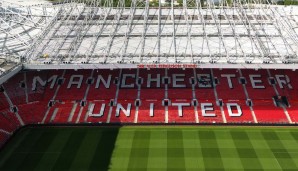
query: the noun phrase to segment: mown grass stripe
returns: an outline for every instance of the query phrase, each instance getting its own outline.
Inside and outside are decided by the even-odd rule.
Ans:
[[[296,171],[298,167],[298,153],[298,144],[296,139],[298,128],[270,127],[222,127],[183,127],[177,126],[173,127],[167,126],[138,127],[121,127],[120,135],[117,127],[52,127],[28,129],[15,138],[19,145],[13,144],[5,147],[16,147],[9,150],[3,149],[0,155],[0,159],[3,159],[4,152],[23,152],[26,154],[20,160],[13,155],[9,155],[8,160],[13,161],[8,167],[4,168],[0,164],[0,170],[27,170],[31,169],[36,171],[65,170],[151,170],[155,171],[162,170],[186,170],[229,171],[248,170],[252,171],[263,170],[277,171],[279,170]],[[30,157],[33,152],[41,152],[44,154],[39,158],[34,155]],[[46,136],[46,131],[53,137],[52,142],[46,142],[52,138]],[[61,162],[63,154],[67,158]],[[182,158],[184,162],[184,166],[179,162]],[[75,152],[70,153],[66,149],[70,149]],[[32,163],[36,163],[36,168],[33,167]],[[85,131],[84,135],[77,136]],[[29,158],[33,160],[26,163]],[[54,131],[58,133],[54,137]],[[6,163],[6,161],[0,161],[0,163]],[[71,145],[70,141],[76,143]],[[73,138],[74,134],[78,138]],[[38,142],[43,140],[43,144]],[[77,144],[79,139],[82,141]],[[65,164],[69,166],[61,166]],[[25,145],[25,148],[20,146]]]
[[[141,171],[143,170],[147,170],[148,158],[149,153],[149,149],[150,131],[146,130],[136,130],[134,133],[132,144],[132,148],[131,148],[129,160],[128,165],[129,170],[137,170]]]
[[[70,137],[69,137],[65,146],[62,151],[53,168],[53,170],[60,170],[62,171],[69,170],[70,167],[74,158],[76,155],[77,151],[81,145],[82,142],[85,137],[86,133],[86,130],[84,129],[74,129],[71,133]]]
[[[222,158],[221,160],[221,155],[219,151],[219,148],[217,143],[216,138],[214,131],[210,130],[206,131],[207,130],[200,131],[199,129],[198,134],[199,138],[202,152],[202,156],[204,161],[205,170],[217,170],[221,168],[224,168]]]
[[[2,167],[11,156],[16,148],[23,142],[29,132],[28,128],[26,129],[20,130],[13,138],[13,140],[12,138],[8,144],[7,143],[4,149],[1,149],[0,158],[0,171]]]
[[[51,144],[47,147],[44,148],[47,148],[46,152],[42,157],[35,168],[34,171],[51,171],[55,165],[55,163],[59,157],[69,138],[71,134],[72,130],[73,129],[69,129],[57,128],[54,127],[50,129],[49,128],[45,128],[45,130],[48,130],[53,131],[57,130],[58,134],[57,135],[53,140]]]
[[[277,134],[273,131],[262,131],[262,134],[267,143],[281,168],[286,169],[284,170],[291,168],[298,168],[298,167],[293,160],[286,147],[284,147],[282,143]]]
[[[117,139],[118,131],[119,133],[119,129],[118,127],[114,127],[112,128],[102,128],[103,130],[103,132],[99,142],[95,150],[95,152],[92,160],[88,169],[86,170],[93,171],[104,170],[108,170],[110,165],[111,158],[115,145]]]
[[[34,146],[33,150],[28,153],[23,161],[19,166],[18,170],[26,170],[30,171],[34,170],[34,169],[41,159],[43,155],[47,152],[47,149],[52,142],[55,138],[58,133],[58,131],[52,130],[41,130],[43,133],[35,143],[33,146]]]
[[[12,171],[14,170],[18,170],[19,167],[21,167],[21,165],[27,154],[34,149],[34,145],[35,143],[39,138],[42,134],[42,131],[41,131],[37,129],[28,129],[29,132],[25,139],[17,146],[8,160],[6,160],[2,168],[0,168],[0,170],[8,170]]]
[[[261,164],[254,148],[246,132],[247,131],[232,130],[230,133],[233,140],[238,153],[238,155],[244,168],[246,169],[250,169],[263,170],[263,168]]]
[[[95,152],[94,150],[101,138],[103,130],[92,130],[87,132],[86,136],[83,141],[72,163],[70,170],[83,170],[89,167],[91,161],[93,157]]]
[[[185,167],[184,150],[183,139],[183,135],[181,130],[168,130],[167,133],[167,169],[170,170],[183,170]]]

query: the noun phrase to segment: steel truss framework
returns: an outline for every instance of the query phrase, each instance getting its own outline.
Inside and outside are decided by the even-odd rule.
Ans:
[[[217,5],[212,1],[190,0],[183,0],[182,6],[175,6],[176,2],[172,0],[165,6],[160,2],[157,7],[151,6],[149,1],[133,0],[128,8],[124,0],[118,0],[116,6],[112,0],[89,0],[87,4],[82,1],[74,0],[55,5],[15,6],[6,2],[0,5],[0,53],[19,56],[28,68],[42,69],[47,68],[71,68],[71,65],[75,65],[79,68],[124,67],[134,68],[139,64],[197,64],[216,67],[229,66],[234,64],[238,67],[250,65],[254,67],[272,64],[273,68],[282,63],[285,69],[287,64],[296,66],[298,50],[298,8],[294,6],[281,6],[270,4],[262,4],[253,0],[248,1],[238,0],[231,2],[223,0]]]

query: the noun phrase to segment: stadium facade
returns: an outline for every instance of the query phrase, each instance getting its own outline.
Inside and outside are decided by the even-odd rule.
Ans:
[[[298,119],[296,113],[298,108],[297,97],[298,83],[296,79],[298,40],[298,8],[294,6],[285,6],[257,3],[253,1],[220,1],[215,5],[213,1],[185,0],[180,2],[172,0],[166,3],[134,0],[128,3],[122,0],[118,1],[101,1],[66,1],[62,3],[23,6],[1,1],[0,6],[0,51],[1,56],[0,101],[0,140],[2,144],[18,128],[28,124],[75,123],[227,123],[271,123],[296,124]]]

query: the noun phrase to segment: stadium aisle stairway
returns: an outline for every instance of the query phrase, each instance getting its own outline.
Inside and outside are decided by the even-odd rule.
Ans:
[[[292,120],[292,122],[297,123],[298,123],[298,101],[293,101],[293,99],[290,103],[291,106],[287,108],[287,110]]]
[[[46,112],[44,114],[44,118],[46,116],[44,123],[46,124],[51,123],[51,120],[54,113],[54,110],[60,105],[56,103],[51,107],[50,106],[49,111],[47,117],[46,114],[45,116]]]
[[[14,76],[14,79],[10,79],[5,83],[3,85],[5,90],[13,104],[16,105],[26,103],[25,86],[24,78],[24,74],[23,73],[19,73]]]
[[[51,122],[52,123],[67,123],[73,106],[73,103],[71,102],[65,102],[61,104],[59,104],[59,103],[55,105],[55,108],[58,109],[58,110],[55,116]]]
[[[78,115],[79,119],[78,117],[76,121],[78,120],[78,123],[86,123],[86,121],[88,117],[88,111],[89,105],[90,103],[87,104],[87,105],[83,107],[80,118],[78,113]]]
[[[274,106],[273,101],[274,100],[255,100],[254,102],[253,109],[257,118],[259,123],[289,123],[283,110],[281,107],[278,107]]]
[[[69,118],[68,122],[71,123],[76,123],[77,118],[79,114],[80,109],[81,107],[79,102],[77,102],[77,105],[73,114],[72,118]],[[84,104],[87,105],[88,105],[88,103]]]
[[[26,125],[27,124],[33,124],[40,123],[42,120],[47,109],[47,102],[32,102],[32,103],[20,105],[18,107],[19,113]]]
[[[10,106],[4,94],[2,93],[4,92],[0,92],[0,110],[5,109],[9,109],[10,107]]]
[[[6,131],[11,132],[15,131],[19,126],[20,128],[20,126],[19,122],[15,116],[15,114],[10,112],[11,111],[6,110],[2,110],[0,113],[0,128]]]

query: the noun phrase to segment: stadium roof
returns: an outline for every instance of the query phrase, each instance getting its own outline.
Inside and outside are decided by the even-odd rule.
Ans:
[[[34,69],[41,69],[120,68],[134,68],[145,65],[177,64],[183,66],[183,64],[194,64],[200,68],[297,68],[298,34],[298,7],[261,4],[254,3],[255,1],[246,2],[242,1],[219,1],[216,5],[213,1],[185,0],[180,3],[174,0],[168,1],[152,2],[140,0],[132,0],[129,8],[125,0],[120,0],[117,4],[113,4],[113,0],[99,1],[95,0],[88,3],[78,3],[83,1],[74,0],[53,5],[47,4],[28,6],[22,6],[3,1],[0,5],[0,56],[8,61],[17,63],[22,62],[25,68]]]

